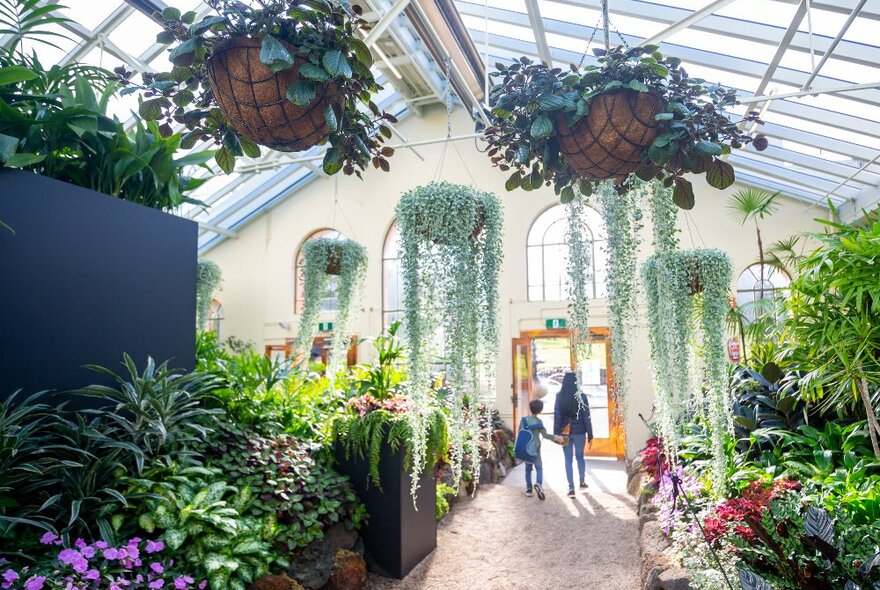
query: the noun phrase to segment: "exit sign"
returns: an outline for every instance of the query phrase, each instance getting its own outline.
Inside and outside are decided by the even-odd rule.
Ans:
[[[547,329],[562,329],[567,327],[566,318],[551,318],[545,320],[545,324]]]
[[[320,322],[318,325],[318,330],[322,332],[328,332],[333,331],[333,323],[331,322]]]

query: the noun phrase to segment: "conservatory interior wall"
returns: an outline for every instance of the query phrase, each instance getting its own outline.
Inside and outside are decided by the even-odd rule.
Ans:
[[[316,229],[333,228],[365,245],[369,253],[369,267],[355,332],[360,338],[376,335],[383,329],[382,255],[386,235],[394,220],[394,208],[403,191],[433,181],[444,146],[440,143],[397,151],[389,175],[370,169],[362,181],[352,177],[320,177],[237,229],[235,238],[225,240],[202,254],[222,267],[223,285],[215,297],[224,307],[222,338],[232,336],[254,343],[258,348],[295,338],[298,319],[294,310],[294,259],[300,245]],[[485,154],[478,151],[473,140],[462,140],[448,147],[439,180],[474,185],[498,194],[504,205],[504,261],[500,285],[500,337],[495,404],[503,419],[510,422],[513,416],[511,339],[526,331],[544,329],[546,319],[566,317],[568,301],[528,301],[527,293],[526,239],[532,223],[546,209],[558,203],[558,198],[547,186],[531,192],[507,192],[503,186],[507,175],[491,166]],[[711,188],[700,178],[695,178],[696,208],[679,216],[681,248],[712,247],[726,251],[734,262],[734,279],[758,258],[754,227],[740,225],[726,208],[730,194],[743,187],[737,184],[722,192]],[[649,434],[638,414],[651,415],[653,400],[645,313],[634,332],[626,429],[626,454],[631,457]],[[765,245],[800,232],[820,229],[814,218],[828,216],[827,209],[793,199],[781,198],[778,212],[761,225]],[[437,109],[422,116],[408,116],[397,127],[410,142],[444,137],[447,132],[445,110]],[[590,326],[608,326],[607,301],[601,299],[590,301]],[[452,136],[474,133],[472,119],[460,108],[452,117]],[[652,253],[650,227],[646,216],[640,260]],[[361,347],[360,361],[369,361],[367,347]],[[338,193],[338,206],[332,205]]]

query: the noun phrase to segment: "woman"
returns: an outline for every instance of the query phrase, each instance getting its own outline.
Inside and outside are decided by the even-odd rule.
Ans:
[[[575,494],[572,459],[576,457],[581,490],[588,487],[585,481],[585,463],[584,456],[585,448],[591,448],[593,435],[589,409],[586,395],[578,392],[577,387],[576,376],[574,372],[565,372],[560,392],[556,396],[554,415],[554,434],[564,436],[564,445],[565,469],[569,487],[568,496],[573,498]]]

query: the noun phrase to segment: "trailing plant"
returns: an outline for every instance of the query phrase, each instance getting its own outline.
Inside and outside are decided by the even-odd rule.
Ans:
[[[331,275],[338,276],[338,312],[334,323],[332,340],[328,364],[326,371],[328,375],[336,375],[344,366],[350,342],[350,332],[355,315],[355,306],[360,295],[367,270],[368,256],[365,248],[351,239],[318,238],[306,242],[302,248],[304,259],[303,271],[304,307],[301,315],[296,349],[303,354],[303,360],[308,361],[321,310],[321,304]]]
[[[652,142],[634,154],[636,162],[622,174],[610,171],[626,188],[632,182],[621,177],[632,171],[643,180],[658,180],[674,190],[672,198],[679,207],[690,209],[694,204],[693,186],[684,176],[687,172],[704,176],[709,184],[722,190],[735,181],[734,167],[721,158],[732,150],[752,143],[759,150],[768,147],[766,138],[743,133],[724,111],[736,104],[736,92],[687,75],[678,58],[662,56],[655,44],[630,48],[616,47],[609,51],[595,50],[597,64],[584,67],[556,68],[523,57],[508,65],[497,63],[492,76],[497,80],[490,93],[492,124],[484,133],[490,145],[488,153],[494,164],[505,171],[513,170],[505,188],[531,190],[550,184],[565,203],[574,197],[574,185],[589,195],[588,180],[609,178],[601,173],[584,178],[572,163],[573,152],[564,146],[564,131],[572,127],[575,135],[582,129],[577,124],[585,119],[588,127],[605,128],[608,115],[596,103],[620,98],[651,103],[639,124],[641,129],[654,134]],[[744,121],[761,123],[756,111],[745,114]],[[590,124],[590,117],[599,117],[595,126]],[[632,154],[625,154],[618,159],[628,160]]]
[[[390,168],[387,159],[395,150],[381,144],[393,134],[385,123],[397,123],[392,115],[380,111],[372,99],[381,89],[370,71],[373,61],[371,52],[358,34],[369,30],[369,23],[361,17],[361,6],[327,0],[264,0],[257,4],[226,0],[207,0],[214,13],[196,22],[196,11],[183,12],[170,6],[154,16],[164,27],[156,42],[173,45],[169,57],[173,67],[171,72],[144,75],[145,99],[138,110],[144,118],[161,122],[167,132],[180,123],[186,128],[182,142],[184,148],[194,147],[198,141],[211,140],[220,146],[215,159],[224,172],[231,173],[237,156],[258,157],[261,149],[249,138],[254,129],[242,122],[237,129],[229,117],[243,117],[241,106],[226,106],[218,96],[217,80],[212,80],[212,68],[231,67],[229,62],[211,63],[217,56],[238,40],[257,40],[259,63],[284,82],[284,86],[272,89],[272,97],[299,108],[299,112],[290,113],[296,121],[276,121],[278,128],[301,123],[302,109],[317,109],[315,113],[306,112],[306,120],[326,127],[306,143],[329,143],[321,168],[330,176],[340,171],[360,176],[369,163],[385,171]],[[309,147],[269,145],[287,151]],[[266,102],[266,107],[285,109],[283,105]],[[266,121],[256,117],[256,124],[267,125]],[[260,96],[267,89],[259,87]]]
[[[379,467],[384,447],[395,453],[402,450],[404,454],[404,469],[419,473],[430,468],[441,459],[446,457],[449,451],[448,422],[445,412],[437,406],[429,410],[422,420],[426,425],[423,457],[415,456],[415,434],[408,416],[413,410],[408,401],[401,397],[388,397],[380,401],[369,394],[349,399],[349,412],[336,418],[333,424],[333,438],[343,448],[346,458],[356,456],[369,462],[368,481],[381,490],[382,485]]]
[[[801,390],[807,399],[819,402],[821,407],[839,413],[862,413],[867,417],[870,436],[876,457],[880,458],[880,426],[876,410],[880,380],[880,283],[877,279],[876,261],[880,255],[880,221],[870,220],[865,227],[845,225],[837,222],[823,221],[829,228],[829,234],[810,234],[820,245],[799,267],[800,275],[791,285],[785,333],[791,359],[805,373],[801,380]]]
[[[608,263],[606,282],[609,316],[612,373],[615,377],[611,393],[620,418],[625,420],[629,387],[629,362],[631,343],[631,331],[637,315],[638,279],[638,253],[641,243],[642,214],[641,209],[653,191],[649,186],[641,183],[635,185],[635,190],[620,192],[616,191],[611,183],[600,184],[595,192],[604,219],[607,236],[606,249]]]
[[[461,466],[465,451],[471,456],[471,468],[477,470],[479,463],[478,441],[480,434],[477,412],[471,412],[465,422],[464,402],[467,395],[477,395],[481,372],[492,389],[498,342],[497,319],[498,282],[502,257],[502,208],[496,195],[471,188],[440,181],[409,190],[400,199],[395,212],[401,235],[401,276],[403,283],[404,324],[408,356],[407,371],[409,379],[406,395],[413,408],[407,414],[413,438],[414,494],[419,471],[428,458],[426,446],[432,410],[431,348],[438,329],[442,329],[443,348],[446,365],[446,384],[449,391],[443,402],[449,411],[451,458],[454,481],[461,480]]]
[[[567,266],[568,292],[569,303],[570,339],[575,358],[577,379],[580,386],[582,363],[590,356],[591,340],[589,325],[589,300],[594,294],[592,289],[595,280],[593,269],[593,237],[586,214],[587,205],[584,197],[579,192],[572,201],[565,204],[567,216],[565,243],[568,249]]]
[[[715,483],[719,488],[724,485],[727,472],[727,456],[724,451],[725,434],[732,429],[727,383],[727,373],[724,343],[726,339],[725,320],[728,307],[727,295],[731,279],[732,264],[728,256],[718,249],[659,252],[647,261],[643,270],[648,301],[649,327],[658,415],[662,435],[667,445],[675,447],[679,420],[688,408],[708,418],[712,427]],[[702,356],[704,377],[693,383],[688,370],[689,364],[697,355],[697,345]],[[705,395],[695,396],[704,387]]]
[[[210,310],[214,292],[222,284],[222,273],[219,267],[215,262],[205,259],[199,259],[197,271],[197,311],[196,326],[199,331],[204,330]]]

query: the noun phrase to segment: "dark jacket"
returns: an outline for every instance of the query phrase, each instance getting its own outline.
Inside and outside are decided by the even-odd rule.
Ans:
[[[579,393],[580,403],[578,397],[575,374],[571,372],[565,374],[561,390],[557,395],[554,410],[554,434],[562,436],[564,427],[571,425],[569,434],[576,435],[586,434],[588,440],[593,440],[593,432],[587,396],[583,393]]]

